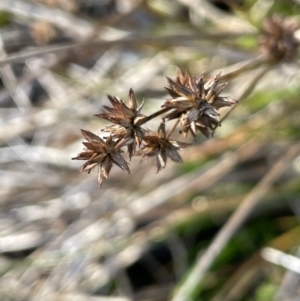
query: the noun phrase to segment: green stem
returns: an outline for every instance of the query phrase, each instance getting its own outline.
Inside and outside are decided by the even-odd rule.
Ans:
[[[221,75],[220,79],[223,80],[230,80],[247,71],[249,71],[259,67],[267,63],[268,61],[263,57],[259,57],[249,62],[242,66],[238,69],[223,75]]]
[[[258,74],[254,77],[240,97],[240,101],[249,97],[249,96],[253,91],[256,86],[261,79],[272,67],[273,66],[267,65],[262,68]],[[236,105],[232,107],[227,112],[221,119],[219,123],[220,124],[228,117],[231,112],[235,109]],[[214,130],[213,133],[215,130],[219,125],[217,125]]]

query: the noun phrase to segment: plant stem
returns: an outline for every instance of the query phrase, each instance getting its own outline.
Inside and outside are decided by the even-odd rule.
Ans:
[[[166,139],[170,139],[169,138],[173,132],[176,128],[179,122],[179,117],[174,123],[172,127],[169,131],[166,137]]]
[[[298,143],[289,147],[284,154],[273,166],[261,180],[245,198],[236,211],[232,215],[227,222],[221,229],[210,245],[199,258],[189,275],[175,294],[172,301],[186,301],[191,300],[191,296],[193,292],[201,283],[206,273],[215,261],[218,256],[222,251],[228,242],[241,227],[264,195],[272,186],[275,181],[287,170],[288,166],[297,156],[300,150],[300,144]]]
[[[259,71],[248,85],[245,90],[239,98],[241,100],[242,100],[248,97],[252,93],[255,88],[257,84],[260,80],[271,68],[271,66],[270,65],[266,65]],[[220,124],[225,120],[234,109],[237,106],[235,105],[232,107],[231,107],[221,119],[219,123]],[[219,125],[218,125],[214,128],[213,133],[213,135],[216,129]]]
[[[172,108],[164,108],[146,117],[140,125],[141,125],[147,122],[152,119],[156,118],[156,117],[169,111]]]
[[[225,74],[220,77],[221,80],[230,80],[234,78],[247,71],[249,71],[259,67],[267,63],[268,61],[263,57],[258,57],[253,60],[245,64],[238,69],[235,70],[231,72]]]

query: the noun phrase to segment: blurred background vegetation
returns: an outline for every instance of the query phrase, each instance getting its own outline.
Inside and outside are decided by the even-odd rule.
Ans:
[[[179,301],[206,300],[215,301],[300,300],[299,250],[300,236],[300,170],[299,137],[300,124],[298,43],[294,45],[295,55],[288,61],[264,57],[261,48],[264,21],[276,13],[300,22],[300,0],[63,0],[0,0],[0,183],[0,300],[144,301],[173,300]],[[222,81],[230,82],[224,93],[239,101],[238,106],[220,111],[224,120],[212,138],[207,139],[200,134],[195,141],[189,137],[190,147],[181,151],[184,164],[168,163],[166,169],[155,175],[155,163],[149,159],[141,165],[138,157],[130,162],[131,175],[114,167],[108,180],[98,189],[96,172],[89,175],[79,173],[80,162],[70,161],[82,148],[81,128],[100,134],[105,122],[92,115],[102,112],[102,105],[107,103],[107,93],[126,100],[129,88],[134,88],[139,104],[145,99],[144,114],[150,114],[158,110],[168,96],[164,88],[167,84],[165,77],[176,78],[177,65],[193,74],[216,74],[222,71]],[[146,125],[154,131],[160,121],[158,117]],[[292,31],[296,41],[300,34],[296,26]],[[178,141],[184,138],[177,132]]]

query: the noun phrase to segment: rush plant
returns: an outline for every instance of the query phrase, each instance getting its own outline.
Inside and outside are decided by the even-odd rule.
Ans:
[[[87,130],[81,130],[85,140],[84,144],[86,148],[72,160],[86,160],[80,171],[90,173],[94,168],[98,168],[98,177],[99,187],[107,179],[112,166],[116,165],[129,173],[129,164],[123,157],[123,148],[127,148],[129,160],[134,156],[140,156],[144,159],[155,157],[157,173],[166,166],[168,158],[175,162],[182,162],[179,151],[190,144],[172,139],[172,134],[179,126],[179,131],[185,139],[189,133],[195,138],[200,133],[209,138],[221,123],[219,109],[225,107],[230,107],[235,105],[237,101],[221,94],[227,85],[227,82],[221,82],[221,74],[207,77],[202,74],[195,76],[178,68],[177,78],[173,79],[167,78],[168,84],[165,88],[170,97],[162,103],[161,109],[150,115],[142,114],[143,102],[138,107],[134,91],[130,89],[127,103],[115,96],[107,95],[112,106],[104,106],[105,112],[94,115],[111,123],[101,130],[108,134],[103,139]],[[260,62],[268,66],[273,66],[282,62],[295,60],[298,51],[299,41],[296,37],[296,32],[300,26],[293,19],[285,18],[275,15],[262,23],[259,42],[261,57]],[[149,120],[160,117],[160,124],[157,131],[152,131],[144,127]],[[259,80],[255,80],[242,96],[245,97],[251,92]],[[166,132],[166,123],[171,120],[175,120],[174,125]],[[242,69],[233,73],[236,77],[246,69]]]
[[[129,160],[134,156],[140,156],[144,159],[155,157],[157,173],[166,166],[168,158],[175,162],[183,162],[178,150],[188,147],[188,143],[172,139],[171,135],[178,126],[185,138],[189,133],[195,138],[199,132],[209,138],[220,124],[220,115],[217,111],[223,107],[236,105],[237,101],[220,95],[228,83],[220,83],[220,74],[206,78],[202,74],[198,76],[193,76],[188,73],[178,69],[178,74],[175,80],[167,78],[169,85],[165,88],[170,96],[162,105],[162,109],[149,116],[142,113],[144,102],[138,107],[134,91],[130,89],[127,103],[115,96],[107,96],[112,106],[104,106],[105,112],[94,115],[111,123],[101,130],[108,134],[103,139],[89,131],[81,130],[86,141],[82,142],[86,148],[72,160],[86,160],[79,171],[90,173],[94,168],[98,168],[98,181],[100,188],[104,179],[108,178],[112,166],[116,165],[123,170],[130,172],[129,165],[123,156],[123,148],[127,148]],[[146,122],[154,118],[160,118],[160,125],[155,132],[145,128]],[[166,126],[167,121],[176,119],[174,126],[166,133]]]

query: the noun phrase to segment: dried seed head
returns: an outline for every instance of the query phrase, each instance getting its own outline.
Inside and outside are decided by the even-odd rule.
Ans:
[[[136,151],[136,147],[141,145],[144,134],[144,130],[141,126],[146,117],[145,115],[141,114],[141,112],[144,102],[137,108],[136,98],[132,89],[130,89],[127,104],[117,97],[112,96],[108,95],[108,98],[113,107],[103,106],[109,112],[95,115],[96,116],[107,120],[115,124],[107,127],[102,131],[108,132],[117,140],[116,145],[116,149],[126,145],[127,146],[130,159],[135,152]]]
[[[299,29],[299,25],[294,22],[294,20],[286,18],[286,19],[278,15],[275,15],[270,18],[264,21],[262,29],[263,33],[260,40],[260,51],[269,59],[275,62],[284,61],[290,61],[294,59],[297,54],[299,43],[295,36],[295,30]]]
[[[189,131],[195,137],[197,130],[201,131],[204,135],[208,137],[211,130],[212,130],[219,125],[219,115],[217,111],[221,107],[231,106],[238,102],[228,97],[224,97],[219,95],[227,85],[227,83],[219,84],[220,74],[205,80],[203,75],[195,76],[191,76],[188,72],[184,73],[178,68],[178,75],[176,81],[167,78],[169,85],[166,89],[172,98],[168,100],[164,103],[163,107],[172,108],[173,110],[164,118],[169,119],[180,118],[182,131],[186,136]]]
[[[87,162],[83,164],[80,170],[82,172],[86,172],[90,173],[98,165],[98,179],[100,188],[104,179],[109,177],[108,176],[113,164],[119,166],[123,170],[127,170],[129,174],[130,172],[128,164],[125,160],[121,155],[121,151],[117,148],[112,136],[109,136],[106,141],[105,141],[98,136],[89,131],[81,130],[84,137],[87,142],[82,142],[86,147],[84,151],[77,155],[78,156],[71,159],[76,160],[86,160]]]
[[[177,162],[182,162],[182,159],[178,152],[178,150],[187,146],[190,144],[182,142],[168,139],[166,135],[165,128],[165,124],[161,123],[156,133],[148,131],[143,140],[144,144],[142,148],[136,152],[136,155],[141,155],[145,159],[152,157],[156,157],[156,161],[157,173],[166,166],[168,156],[172,161]]]

